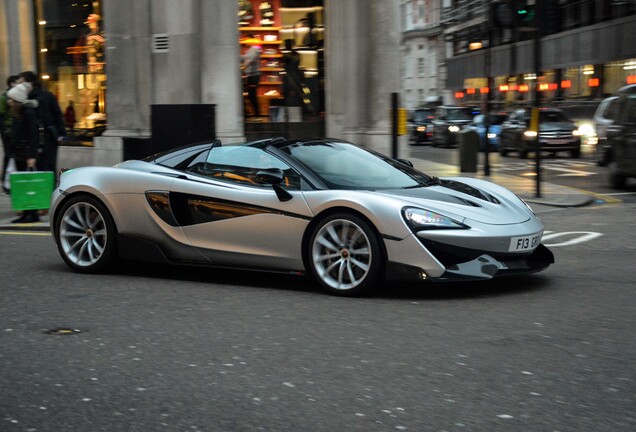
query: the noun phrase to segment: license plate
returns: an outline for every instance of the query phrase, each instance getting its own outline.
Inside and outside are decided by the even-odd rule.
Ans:
[[[524,236],[516,237],[511,238],[509,248],[509,252],[526,251],[535,249],[539,245],[541,241],[542,236],[542,232],[528,236]]]
[[[546,144],[551,145],[551,144],[554,145],[566,144],[570,142],[568,139],[547,139],[545,140]]]

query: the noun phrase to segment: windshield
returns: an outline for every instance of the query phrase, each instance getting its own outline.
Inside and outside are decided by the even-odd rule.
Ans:
[[[426,110],[416,110],[413,114],[413,122],[418,123],[430,123],[434,117],[432,111]]]
[[[280,148],[313,172],[331,189],[356,189],[369,190],[407,188],[425,186],[432,178],[398,161],[344,142],[315,142],[311,143],[297,143]]]
[[[472,120],[473,116],[473,108],[454,108],[452,109],[448,109],[447,114],[447,120]]]

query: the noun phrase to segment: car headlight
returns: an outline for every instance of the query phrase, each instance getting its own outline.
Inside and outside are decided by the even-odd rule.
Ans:
[[[418,208],[405,208],[403,211],[403,216],[408,225],[415,231],[434,229],[467,229],[469,227],[457,221],[434,212]]]
[[[488,133],[487,136],[489,139],[493,139],[497,137],[497,134],[495,133]]]
[[[583,135],[583,133],[580,129],[576,129],[572,131],[572,135],[575,136],[579,136]]]
[[[596,134],[595,128],[593,124],[589,123],[581,123],[578,128],[577,131],[573,132],[574,135],[589,136],[595,136]]]
[[[526,130],[523,135],[527,138],[536,138],[538,134],[537,131],[530,130]]]
[[[419,126],[415,129],[419,132],[422,132],[426,131],[426,126]]]
[[[455,125],[452,125],[448,127],[448,130],[451,132],[458,132],[460,131],[460,127]]]

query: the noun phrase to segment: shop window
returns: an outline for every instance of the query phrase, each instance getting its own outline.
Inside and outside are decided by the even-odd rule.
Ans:
[[[106,127],[106,108],[105,103],[106,77],[105,38],[103,34],[103,16],[101,10],[101,0],[35,0],[35,11],[37,18],[37,35],[38,71],[45,87],[55,95],[65,116],[68,144],[91,145],[93,138],[102,134]]]

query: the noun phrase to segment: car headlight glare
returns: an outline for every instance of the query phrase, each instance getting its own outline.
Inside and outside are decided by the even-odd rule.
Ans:
[[[419,132],[423,132],[426,131],[426,126],[418,126],[416,130]]]
[[[468,228],[467,226],[450,218],[431,211],[418,208],[405,208],[403,211],[403,215],[406,221],[411,228],[416,231],[431,229],[464,229]]]
[[[489,139],[493,139],[497,137],[497,134],[495,133],[488,133],[487,136]]]
[[[579,136],[583,135],[582,131],[580,129],[576,129],[572,131],[572,135],[575,136]]]
[[[538,134],[537,131],[530,130],[526,130],[524,133],[524,136],[527,138],[533,138],[537,137]]]
[[[460,127],[455,125],[452,125],[448,127],[448,130],[451,132],[458,132],[460,131]]]

